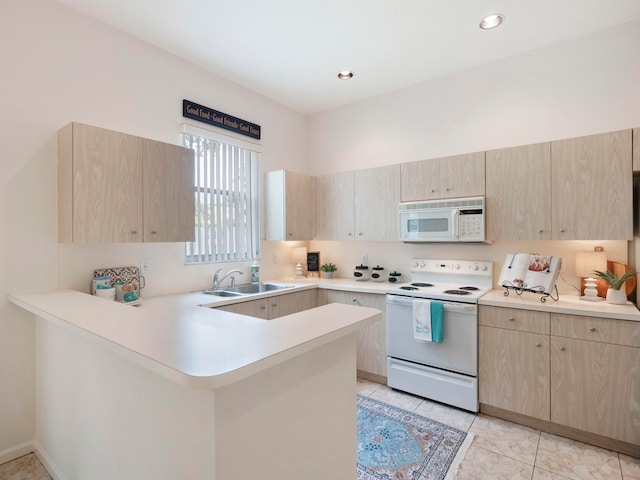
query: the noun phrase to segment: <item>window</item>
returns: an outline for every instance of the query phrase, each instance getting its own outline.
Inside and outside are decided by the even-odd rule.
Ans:
[[[184,143],[195,151],[195,241],[186,243],[185,263],[194,264],[258,259],[260,255],[259,214],[259,166],[260,146],[238,140],[194,127],[185,124]]]

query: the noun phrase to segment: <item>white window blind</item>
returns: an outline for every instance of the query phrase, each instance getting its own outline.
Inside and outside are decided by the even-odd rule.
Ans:
[[[195,241],[186,243],[185,263],[207,263],[258,259],[260,255],[259,210],[259,153],[243,147],[196,135],[184,133],[185,146],[195,150],[195,204],[196,224]]]

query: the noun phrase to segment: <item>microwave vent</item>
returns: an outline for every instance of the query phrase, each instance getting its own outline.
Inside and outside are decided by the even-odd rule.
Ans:
[[[400,204],[400,210],[404,211],[409,210],[439,209],[443,208],[462,207],[484,207],[484,197],[471,197],[467,198],[462,198],[430,201],[414,202],[405,202]]]

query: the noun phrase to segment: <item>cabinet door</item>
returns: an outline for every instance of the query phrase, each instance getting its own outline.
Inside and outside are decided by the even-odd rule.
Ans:
[[[316,178],[316,240],[352,240],[354,228],[354,173],[350,172],[323,175]]]
[[[315,183],[313,177],[291,172],[286,172],[285,181],[285,232],[286,236],[282,240],[312,240],[315,236]]]
[[[142,163],[141,138],[82,124],[72,123],[72,145],[73,198],[72,219],[72,242],[79,243],[136,242],[143,239],[142,222]]]
[[[440,193],[439,198],[450,198],[474,196],[481,196],[485,195],[485,152],[477,152],[475,153],[459,155],[439,159],[440,167]]]
[[[551,421],[560,424],[638,445],[640,444],[640,429],[637,424],[640,416],[640,348],[551,336]]]
[[[422,161],[410,162],[401,164],[401,200],[405,202],[436,199],[443,193],[440,190],[440,165],[438,159],[431,159]]]
[[[267,299],[269,302],[269,319],[272,319],[296,313],[316,307],[317,303],[316,297],[317,289],[313,289],[282,295],[274,296]]]
[[[629,240],[633,237],[632,199],[632,175],[631,130],[620,131],[551,142],[552,170],[552,199],[553,215],[552,219],[553,239],[561,240],[570,239],[586,240],[595,239]]]
[[[355,240],[389,240],[396,241],[399,237],[398,214],[398,205],[400,201],[400,165],[394,165],[378,168],[367,169],[355,172]]]
[[[479,401],[484,404],[548,421],[550,417],[549,374],[549,335],[544,335],[490,327],[479,326]]]
[[[547,142],[538,144],[488,151],[486,155],[486,187],[487,235],[489,240],[551,240],[552,211],[551,206],[551,144]]]
[[[191,149],[150,140],[143,139],[143,188],[144,242],[170,242],[191,241],[195,240],[194,153]]]
[[[382,316],[380,321],[362,328],[358,330],[357,337],[357,369],[374,375],[374,378],[386,377],[386,360],[387,356],[386,349],[386,320],[385,316],[386,306],[386,295],[359,293],[330,290],[326,290],[326,297],[327,303],[339,303],[355,305],[374,308],[381,310]]]
[[[267,298],[242,302],[219,307],[216,307],[217,309],[229,312],[250,316],[267,320],[269,317],[269,299]]]

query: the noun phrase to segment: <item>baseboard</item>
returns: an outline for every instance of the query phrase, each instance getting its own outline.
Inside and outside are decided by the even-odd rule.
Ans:
[[[0,451],[0,465],[10,461],[14,460],[27,454],[31,453],[35,451],[35,441],[31,440],[10,448]]]
[[[488,405],[484,404],[480,404],[480,412],[492,416],[533,428],[549,433],[565,437],[574,440],[628,455],[636,458],[640,458],[640,445],[634,444],[584,431],[570,427],[557,424],[552,422],[531,417]]]
[[[372,373],[357,369],[357,377],[360,378],[378,383],[385,385],[387,384],[387,377],[382,375]]]
[[[65,480],[66,478],[61,473],[49,456],[39,443],[35,439],[33,442],[34,452],[53,480]]]

